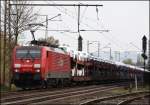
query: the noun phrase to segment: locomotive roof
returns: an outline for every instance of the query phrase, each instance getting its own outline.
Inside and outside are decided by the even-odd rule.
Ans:
[[[16,46],[16,49],[41,49],[41,46]]]
[[[59,53],[66,54],[66,51],[62,50],[64,49],[50,47],[44,46],[16,46],[16,49],[23,49],[21,50],[26,49],[40,49],[44,48],[49,51],[58,52]]]

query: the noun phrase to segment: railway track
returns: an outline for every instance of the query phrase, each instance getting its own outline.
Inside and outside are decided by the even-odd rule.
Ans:
[[[150,103],[150,95],[145,95],[147,96],[137,98],[132,101],[129,101],[131,102],[127,104],[130,105],[137,105],[137,103],[140,105],[144,104],[145,105],[149,105]]]
[[[146,95],[144,95],[133,97],[134,98],[124,100],[117,104],[120,105],[128,105],[134,101],[139,99],[139,100],[143,98],[143,99],[148,98],[150,99],[150,94]],[[149,103],[148,103],[142,103],[140,104],[149,105]],[[134,103],[134,105],[139,104],[139,101],[138,103]]]
[[[90,95],[94,94],[98,92],[106,91],[111,89],[118,88],[123,85],[114,85],[111,84],[107,85],[102,85],[104,86],[98,85],[84,87],[80,87],[76,88],[78,87],[68,89],[64,89],[52,91],[49,91],[47,90],[43,92],[36,92],[25,94],[19,94],[18,96],[18,94],[2,98],[1,100],[1,104],[4,105],[17,104],[21,105],[19,104],[43,104],[59,102],[64,102],[64,103],[70,99],[74,99],[74,97],[85,97],[85,95]]]
[[[31,89],[33,90],[19,90],[6,92],[1,92],[1,97],[8,97],[13,95],[14,97],[14,95],[25,94],[31,93],[31,91],[34,92],[46,91],[43,89],[39,89],[41,90],[35,89]]]
[[[37,92],[38,93],[39,92],[52,91],[63,89],[69,89],[73,87],[71,86],[69,87],[62,87],[60,88],[56,87],[58,88],[54,88],[50,87],[52,88],[42,89],[35,89],[23,90],[19,90],[7,92],[1,92],[1,97],[6,98],[7,97],[14,96],[12,97],[17,96],[21,94],[28,94]],[[75,86],[77,88],[80,86]],[[83,87],[85,86],[81,86],[79,87]]]
[[[102,97],[96,99],[90,100],[80,103],[80,105],[108,105],[106,104],[111,105],[128,105],[135,100],[140,99],[146,97],[150,98],[150,92],[148,91],[141,91],[141,92],[127,93],[129,94],[118,95],[114,96]],[[149,105],[149,103],[141,103],[143,104],[139,104],[142,105]],[[136,105],[138,105],[138,103],[133,104]]]
[[[58,104],[60,103],[65,104],[78,104],[75,102],[82,100],[82,98],[86,96],[95,94],[99,92],[109,91],[108,90],[119,88],[117,87],[111,86],[109,87],[105,88],[107,87],[101,88],[95,88],[82,91],[78,91],[67,93],[69,94],[57,95],[56,99],[55,97],[49,98],[51,100],[44,100],[46,101],[32,103],[32,105],[34,105],[41,104],[39,105],[46,104],[51,104],[49,103]]]
[[[58,90],[63,89],[68,89],[73,88],[77,87],[75,88],[81,87],[81,88],[85,86],[86,85],[78,86],[74,85],[76,86],[62,87],[60,88],[56,87],[58,88],[54,88],[40,89],[36,89],[22,90],[21,89],[14,91],[5,92],[1,92],[0,94],[2,98],[13,96],[13,97],[21,94],[28,94],[38,92],[50,91],[54,91],[60,89]],[[116,84],[120,85],[120,83],[113,83],[109,84],[101,84],[99,85],[105,86],[118,85]],[[126,85],[129,83],[127,82],[123,82],[122,85]]]
[[[6,102],[10,100],[16,100],[22,98],[27,98],[32,97],[38,95],[43,95],[49,92],[53,94],[54,93],[60,92],[63,91],[68,90],[66,89],[72,90],[75,88],[68,88],[62,89],[64,88],[59,89],[58,87],[57,89],[53,89],[49,88],[51,89],[47,89],[33,90],[24,91],[14,92],[9,92],[3,95],[2,96],[1,100],[0,98],[1,102]],[[84,88],[86,88],[84,89],[89,88],[89,86],[85,87],[76,87],[76,89]],[[90,86],[90,87],[94,87],[95,86]],[[60,90],[58,92],[58,89]]]

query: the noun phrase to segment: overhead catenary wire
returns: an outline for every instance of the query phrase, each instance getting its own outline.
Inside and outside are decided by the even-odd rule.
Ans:
[[[115,41],[120,43],[124,43],[124,46],[130,46],[131,48],[131,44],[126,42],[123,41],[125,40],[119,40],[117,37],[110,33],[105,33],[110,35],[108,36],[111,37],[113,39],[115,39]],[[92,21],[94,22],[97,21],[90,18],[90,17],[86,17],[87,19]],[[105,30],[105,27],[103,23],[101,21],[101,24],[98,23],[98,25],[102,25],[102,26]],[[113,33],[116,35],[117,35],[117,33]],[[139,47],[138,49],[140,50]],[[126,50],[128,49],[123,49]],[[112,29],[112,31],[113,31],[113,30]],[[119,45],[119,44],[118,43],[118,45]]]
[[[70,32],[68,33],[75,33],[70,31],[72,30],[48,30],[46,31],[54,32],[58,32],[62,34]],[[76,40],[78,39],[74,37],[67,34],[64,35],[66,35]],[[45,31],[44,29],[36,29],[38,30]]]
[[[78,33],[76,32],[74,32],[70,30],[64,30],[66,29],[62,30],[56,29],[57,30],[52,29],[54,30],[47,30],[49,31],[58,32],[62,34],[64,34],[64,32],[74,33]],[[66,35],[68,36],[76,40],[77,40],[77,39],[67,34]],[[44,31],[44,29],[38,29],[36,30],[40,30]],[[44,20],[42,23],[45,22]],[[65,11],[64,10],[64,12],[65,12]],[[62,22],[63,22],[63,21],[62,20]],[[63,26],[64,26],[64,25],[63,24]],[[66,25],[65,26],[66,28]]]
[[[73,12],[71,11],[70,11],[64,7],[62,5],[61,8],[65,9],[63,10],[56,6],[55,7],[55,8],[59,10],[61,12],[62,12],[70,17],[73,17],[71,18],[75,20],[73,21],[76,21],[76,17],[74,17],[74,16],[69,14],[64,11],[65,10],[69,11],[68,12]],[[45,1],[48,3],[49,3],[49,1]],[[54,4],[56,3],[52,1]],[[88,40],[86,39],[84,38],[84,40]],[[72,14],[73,14],[74,13],[72,13]],[[78,21],[78,20],[77,19],[77,21]]]
[[[26,6],[56,6],[54,7],[62,6],[60,7],[65,6],[79,6],[79,4],[71,4],[73,5],[67,4],[53,4],[47,3],[49,4],[26,4]],[[81,6],[99,6],[97,5],[90,5],[84,4]],[[17,4],[12,4],[15,5]],[[99,5],[102,6],[104,5]],[[19,5],[21,5],[20,3]],[[67,10],[67,9],[66,8],[66,10]],[[67,14],[68,14],[68,13],[67,12]],[[100,33],[100,32],[99,31],[99,33]],[[109,38],[109,40],[110,40],[110,39]],[[115,41],[114,42],[115,44]],[[117,45],[117,44],[116,43],[116,45]],[[120,46],[120,48],[121,48],[121,47]]]
[[[111,34],[109,33],[106,33],[109,34],[109,37],[112,37],[111,39],[115,39],[115,41],[112,40],[115,44],[117,44],[116,46],[118,46],[119,45],[122,50],[126,50],[126,49],[122,49],[123,47],[120,46],[119,44],[117,44],[116,42],[119,42],[122,43],[122,41],[119,40]],[[124,44],[129,45],[128,43],[123,42]],[[98,12],[98,9],[95,10]],[[91,20],[95,22],[95,20]],[[86,18],[89,18],[89,17],[86,17]],[[89,25],[87,24],[86,25],[88,25],[89,28]],[[104,35],[105,37],[106,35]],[[100,33],[103,34],[103,33]],[[104,29],[106,29],[104,28]],[[85,24],[85,23],[84,23]],[[104,25],[103,26],[104,26]],[[90,26],[91,27],[91,26]],[[108,37],[107,37],[108,38]]]
[[[122,42],[119,40],[117,40],[112,34],[108,33],[106,34],[110,34],[109,37],[108,37],[105,35],[102,36],[106,37],[107,40],[107,38],[111,41],[111,39],[115,39],[118,41],[113,41],[114,40],[112,40],[114,43],[116,46],[120,46],[119,48],[123,49],[122,48],[122,47],[118,44],[116,42],[120,41],[118,42]],[[85,23],[83,24],[90,28],[93,28],[94,30],[94,28]],[[104,25],[102,24],[104,29],[105,29]],[[91,20],[94,22],[95,22],[95,20]],[[104,34],[102,33],[98,32],[101,34]],[[108,38],[110,37],[111,37],[113,38]],[[98,29],[97,32],[99,31]],[[89,18],[88,16],[87,18]]]
[[[68,38],[69,37],[70,39],[77,40],[78,39],[72,36],[70,34],[68,34],[68,31],[70,31],[70,30],[59,30],[57,31],[57,30],[47,30],[52,32],[56,32],[59,33],[59,34],[57,34],[57,37],[60,34],[60,35],[62,35]],[[74,44],[71,45],[72,47],[76,48],[77,47],[77,41],[73,42]],[[37,29],[42,31],[44,31],[44,29]],[[70,47],[70,44],[68,43]],[[62,38],[61,39],[62,40]],[[65,31],[66,31],[66,32]],[[69,33],[70,33],[70,32]],[[63,43],[62,43],[63,44]]]
[[[82,30],[82,31],[99,31],[99,30]],[[79,31],[79,27],[78,27],[78,32],[81,32]],[[58,8],[59,10],[61,9]],[[78,15],[78,16],[80,16]],[[79,22],[79,20],[78,21]],[[78,25],[79,26],[79,24]],[[100,31],[102,31],[100,30]],[[65,9],[66,10],[66,9]],[[79,9],[78,10],[79,10]],[[79,13],[79,12],[78,12]],[[71,16],[72,17],[72,16]],[[79,18],[78,18],[79,19]],[[87,42],[87,41],[86,42]]]
[[[70,11],[62,6],[61,7],[65,9],[63,10],[62,11],[59,7],[55,6],[55,8],[59,10],[59,11],[65,13],[63,14],[70,16],[68,17],[72,17],[72,18],[75,22],[79,21],[75,19],[78,19],[72,15],[71,15],[66,12],[67,11],[65,10]],[[52,1],[54,5],[56,3]],[[76,32],[70,32],[73,33],[78,33]],[[45,1],[48,3],[49,3],[49,1]],[[88,40],[86,39],[84,38],[84,40]]]
[[[115,44],[116,46],[122,49],[123,47],[122,47],[120,45],[116,43],[116,41],[111,40],[109,37],[106,37],[104,34],[103,37],[106,37],[106,39],[114,43],[113,44]],[[90,26],[88,24],[82,22],[82,24],[86,25],[87,27],[89,27],[90,29],[96,29]],[[62,7],[62,6],[59,8],[59,7],[54,7],[56,8],[62,12],[63,12],[60,8],[64,8],[65,10],[67,10],[65,7]],[[73,18],[74,19],[76,18],[74,16],[72,16],[69,14],[68,13],[66,15],[67,15]],[[101,34],[101,32],[98,32],[99,34]],[[47,3],[49,3],[48,0]],[[54,4],[55,2],[53,2]],[[69,11],[69,10],[68,10]],[[97,31],[96,31],[97,32]]]
[[[113,37],[109,39],[114,39],[116,40],[112,41],[116,43],[114,44],[118,44],[116,45],[117,47],[119,45],[121,49],[123,50],[127,50],[126,49],[122,49],[123,47],[120,46],[120,45],[115,42],[118,42],[122,43],[122,41],[119,40],[114,36],[110,33],[106,33],[109,34],[109,37]],[[88,19],[89,21],[89,19],[94,22],[97,20],[93,20],[88,17],[85,18]],[[104,30],[105,28],[103,24],[102,22],[101,25],[103,25]],[[126,44],[130,45],[127,43],[123,42],[124,44],[128,45]],[[85,23],[87,25],[89,26],[87,27],[92,27],[90,26],[89,25]],[[98,25],[100,25],[99,23]],[[99,31],[98,29],[97,31]],[[103,34],[102,32],[101,34]],[[106,36],[105,34],[104,36]],[[88,31],[88,30],[87,29],[87,31]],[[108,38],[108,37],[107,36],[107,38]]]

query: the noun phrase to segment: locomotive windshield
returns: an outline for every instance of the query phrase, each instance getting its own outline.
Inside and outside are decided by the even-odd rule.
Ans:
[[[17,49],[16,52],[16,58],[22,58],[20,59],[27,58],[40,58],[41,55],[40,50],[41,49],[29,49],[31,50],[27,49]]]

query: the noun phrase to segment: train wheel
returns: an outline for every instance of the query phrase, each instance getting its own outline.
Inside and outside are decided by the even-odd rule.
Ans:
[[[22,90],[26,90],[26,88],[22,88]]]
[[[47,81],[43,80],[45,81],[42,81],[42,88],[46,89],[47,87]]]
[[[25,91],[28,90],[31,90],[31,88],[23,87],[25,88],[21,88]]]
[[[59,88],[63,87],[62,86],[62,83],[60,79],[59,81],[58,79],[56,87]]]

